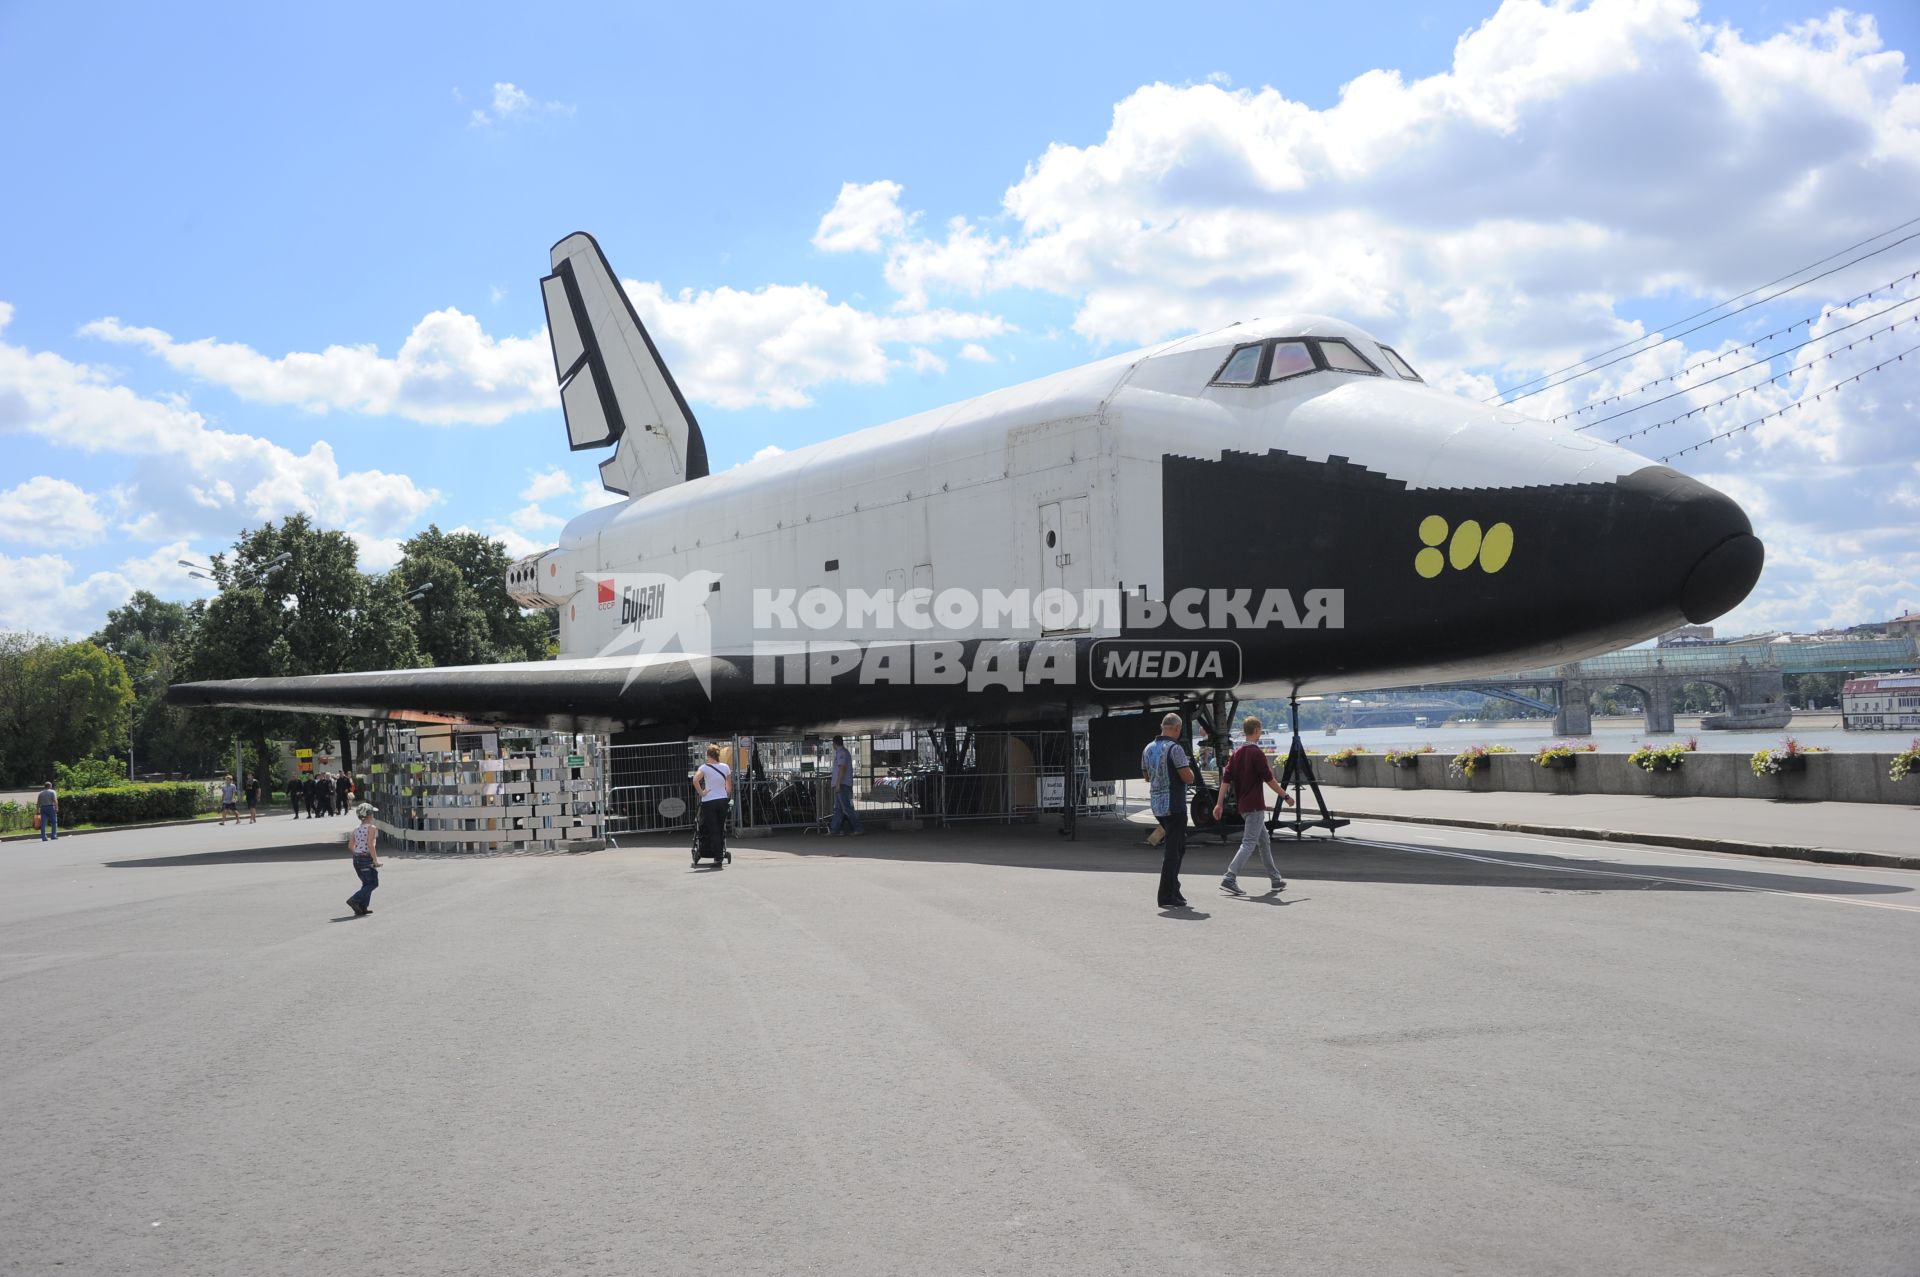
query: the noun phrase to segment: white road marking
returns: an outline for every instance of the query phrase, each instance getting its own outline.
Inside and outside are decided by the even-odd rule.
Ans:
[[[1759,893],[1801,899],[1920,914],[1920,906],[1860,899],[1844,896],[1787,890],[1779,888],[1665,876],[1640,872],[1595,869],[1569,865],[1546,865],[1475,853],[1409,845],[1368,838],[1350,838],[1341,840],[1416,854],[1460,859],[1514,868],[1691,886],[1709,889]]]

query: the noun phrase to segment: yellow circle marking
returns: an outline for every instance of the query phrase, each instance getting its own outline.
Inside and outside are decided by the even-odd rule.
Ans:
[[[1449,548],[1449,561],[1456,570],[1466,569],[1474,562],[1480,551],[1482,540],[1480,524],[1474,520],[1467,520],[1458,525]]]
[[[1439,549],[1428,547],[1419,551],[1415,560],[1415,567],[1418,574],[1425,578],[1433,578],[1440,574],[1445,564],[1444,557]]]
[[[1448,521],[1440,515],[1429,515],[1420,523],[1418,536],[1424,545],[1437,547],[1446,539],[1449,529]]]
[[[1514,537],[1513,531],[1508,523],[1500,522],[1488,529],[1482,541],[1479,553],[1479,562],[1482,570],[1490,574],[1499,572],[1509,561],[1513,549]]]

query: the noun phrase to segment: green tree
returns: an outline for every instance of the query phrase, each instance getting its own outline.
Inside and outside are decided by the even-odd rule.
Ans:
[[[206,609],[188,667],[192,680],[299,676],[372,669],[413,667],[423,664],[409,613],[391,582],[374,582],[359,570],[357,546],[345,533],[317,528],[304,516],[292,516],[277,526],[271,523],[242,534],[231,555],[215,555],[212,565],[222,592]],[[271,759],[270,736],[309,745],[338,738],[343,762],[352,758],[347,722],[337,716],[288,715],[255,711],[225,711],[216,716],[224,732],[251,740],[257,760]]]
[[[131,681],[122,660],[89,641],[64,643],[30,634],[0,635],[0,773],[9,784],[31,784],[48,777],[55,762],[73,762],[120,747],[126,739],[133,696]]]
[[[91,640],[121,658],[133,680],[136,702],[132,710],[131,748],[135,764],[142,772],[205,774],[222,765],[223,745],[208,717],[165,703],[165,693],[182,662],[191,652],[206,608],[203,602],[184,605],[159,599],[148,591],[137,591],[126,604],[109,612],[105,625]]]
[[[414,605],[421,616],[420,645],[435,666],[543,659],[547,654],[548,618],[542,613],[529,613],[507,596],[505,574],[514,561],[500,541],[474,532],[446,532],[433,525],[403,543],[402,558],[395,571],[410,592],[431,585]]]

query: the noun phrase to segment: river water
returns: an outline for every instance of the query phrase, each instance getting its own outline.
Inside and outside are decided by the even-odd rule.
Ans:
[[[1627,754],[1646,741],[1661,745],[1695,736],[1700,751],[1749,753],[1779,745],[1789,734],[1802,744],[1844,752],[1891,753],[1904,749],[1913,738],[1912,732],[1844,731],[1835,712],[1798,713],[1786,729],[1756,732],[1699,730],[1697,717],[1678,717],[1674,733],[1649,734],[1640,718],[1594,718],[1594,732],[1578,739],[1594,741],[1602,752]],[[1550,720],[1451,723],[1429,727],[1383,727],[1345,728],[1330,737],[1320,729],[1303,729],[1302,738],[1310,749],[1325,753],[1356,744],[1376,753],[1392,748],[1432,744],[1438,752],[1452,754],[1469,745],[1506,745],[1527,753],[1557,739]]]

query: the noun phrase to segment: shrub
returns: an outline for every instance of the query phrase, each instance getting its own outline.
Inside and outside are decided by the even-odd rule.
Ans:
[[[1920,737],[1915,737],[1905,751],[1893,756],[1889,772],[1890,781],[1899,781],[1916,768],[1920,768]]]
[[[205,786],[195,783],[177,782],[122,785],[106,788],[83,789],[60,794],[60,821],[63,828],[90,824],[107,825],[188,819],[210,807],[210,796]]]
[[[1537,765],[1546,766],[1554,760],[1571,758],[1574,754],[1596,752],[1598,747],[1596,742],[1575,743],[1562,741],[1541,747],[1534,756]]]
[[[1794,737],[1786,736],[1778,747],[1758,751],[1750,757],[1750,768],[1755,776],[1779,775],[1786,769],[1787,760],[1815,753],[1829,752],[1823,747],[1801,745]]]
[[[1453,757],[1449,766],[1449,772],[1453,775],[1471,779],[1481,761],[1493,754],[1510,754],[1514,752],[1511,746],[1499,745],[1484,746],[1476,745],[1467,747]]]
[[[1389,765],[1399,767],[1403,766],[1408,767],[1413,766],[1420,755],[1435,753],[1435,747],[1428,744],[1403,750],[1389,749],[1384,756]]]
[[[1683,763],[1686,754],[1697,750],[1697,738],[1690,738],[1684,742],[1677,742],[1658,747],[1644,743],[1629,755],[1628,761],[1651,773],[1663,760],[1669,767],[1678,767]]]
[[[133,783],[127,775],[125,764],[115,759],[86,758],[70,766],[62,763],[55,763],[55,781],[59,791],[123,787]]]
[[[1328,756],[1327,761],[1338,767],[1349,767],[1354,765],[1356,758],[1369,752],[1364,746],[1350,746],[1341,749]]]

